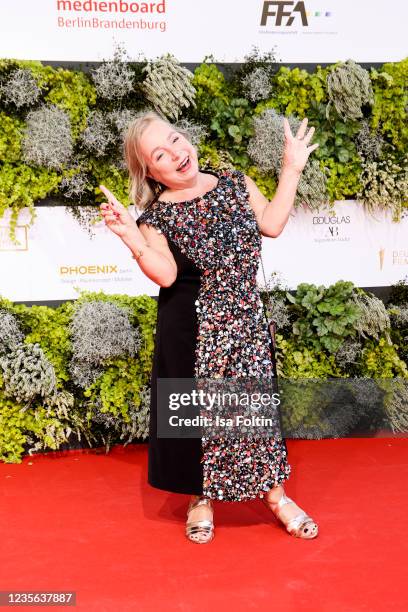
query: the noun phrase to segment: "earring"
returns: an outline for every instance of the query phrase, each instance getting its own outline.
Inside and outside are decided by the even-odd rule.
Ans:
[[[162,190],[160,184],[156,182],[155,182],[153,187],[154,193],[156,196],[160,194]]]

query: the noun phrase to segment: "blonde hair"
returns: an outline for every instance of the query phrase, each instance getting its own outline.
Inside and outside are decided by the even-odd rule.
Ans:
[[[124,154],[126,163],[129,173],[129,193],[130,199],[139,209],[144,210],[148,204],[155,196],[167,187],[157,182],[154,179],[147,177],[147,166],[139,146],[140,139],[143,133],[152,122],[159,120],[181,133],[189,140],[189,136],[186,131],[172,124],[164,117],[154,111],[146,111],[141,114],[132,121],[127,130],[124,140]]]

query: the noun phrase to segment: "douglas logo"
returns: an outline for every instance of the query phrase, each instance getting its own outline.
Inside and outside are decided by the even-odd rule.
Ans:
[[[287,26],[291,26],[296,16],[300,16],[303,27],[308,25],[307,15],[304,2],[302,1],[295,2],[291,1],[280,1],[282,0],[272,1],[266,0],[263,4],[263,10],[260,25],[263,26],[267,25],[268,18],[276,17],[274,25],[279,26],[283,25]],[[284,24],[282,21],[283,17],[288,18]],[[285,10],[285,6],[288,10]]]
[[[313,225],[332,224],[341,224],[346,223],[346,224],[350,223],[350,216],[345,216],[340,217],[334,216],[323,216],[313,217]]]
[[[348,235],[344,236],[345,231],[343,225],[347,225],[351,223],[351,219],[349,215],[341,216],[322,215],[312,217],[312,225],[316,227],[312,228],[315,236],[314,241],[319,242],[338,241],[347,242],[351,239]]]

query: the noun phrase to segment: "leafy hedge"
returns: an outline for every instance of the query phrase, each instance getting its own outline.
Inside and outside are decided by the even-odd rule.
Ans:
[[[199,151],[201,167],[221,168],[233,166],[251,175],[268,198],[276,190],[282,146],[282,115],[288,115],[293,130],[306,115],[320,145],[304,171],[308,190],[298,191],[296,205],[305,201],[310,207],[319,207],[338,199],[356,198],[369,210],[388,208],[397,221],[406,212],[408,197],[408,172],[407,157],[408,59],[367,71],[351,60],[309,72],[277,65],[272,54],[261,55],[255,50],[237,70],[223,70],[209,57],[191,74],[171,56],[133,64],[119,49],[112,61],[104,62],[90,73],[54,68],[34,61],[0,60],[0,217],[10,210],[10,238],[14,240],[19,211],[27,206],[34,220],[36,201],[55,195],[88,229],[99,214],[98,204],[103,197],[97,186],[103,182],[128,206],[128,179],[122,157],[123,134],[130,121],[142,110],[155,108],[189,132]],[[90,446],[145,439],[148,429],[149,387],[157,303],[150,298],[83,293],[77,301],[52,309],[42,306],[26,307],[1,299],[2,336],[0,342],[0,460],[18,463],[25,452],[58,447],[68,440],[85,438]],[[388,307],[344,281],[327,288],[301,284],[294,296],[277,284],[271,291],[273,315],[278,327],[278,369],[283,380],[358,380],[377,381],[370,398],[380,398],[395,431],[406,431],[407,389],[389,382],[407,379],[408,339],[408,291],[404,281],[394,288]],[[311,388],[292,388],[291,408],[284,417],[296,436],[338,435],[354,426],[348,414],[329,424],[325,405]],[[129,342],[115,333],[116,326],[126,321]],[[88,356],[87,333],[100,342]],[[97,328],[98,313],[105,312],[110,324]],[[353,406],[362,405],[353,389]]]
[[[239,69],[222,71],[209,57],[191,73],[179,65],[175,58],[166,55],[154,62],[131,63],[118,48],[113,60],[103,63],[90,73],[50,67],[34,61],[0,60],[0,217],[9,208],[12,214],[10,232],[13,241],[19,211],[27,206],[35,218],[35,202],[47,196],[56,196],[79,216],[78,204],[96,205],[103,198],[97,186],[102,182],[115,192],[124,204],[128,204],[128,179],[123,162],[121,148],[124,131],[130,120],[141,110],[155,108],[174,121],[182,123],[196,135],[202,166],[215,168],[230,165],[242,170],[254,178],[265,195],[272,197],[276,188],[280,150],[270,135],[274,125],[281,129],[279,119],[283,114],[292,118],[292,125],[306,116],[316,129],[315,139],[320,145],[312,157],[316,162],[313,173],[306,174],[309,183],[316,181],[314,200],[306,202],[312,206],[322,206],[337,199],[356,198],[370,210],[380,207],[391,209],[396,221],[406,212],[408,197],[407,141],[408,137],[407,106],[408,59],[367,71],[351,60],[323,68],[319,65],[313,73],[297,68],[290,69],[275,63],[272,54],[261,55],[255,50]],[[251,141],[261,145],[262,161],[251,155]],[[270,159],[270,170],[264,170]],[[94,218],[99,213],[95,205]]]
[[[27,306],[0,299],[0,324],[3,332],[0,341],[0,460],[7,462],[20,462],[23,453],[41,449],[57,449],[63,443],[73,439],[80,440],[85,439],[90,446],[105,444],[108,451],[113,440],[124,443],[147,438],[151,372],[157,304],[155,300],[147,296],[132,297],[99,293],[81,292],[80,298],[73,303],[67,302],[55,309],[44,306]],[[78,375],[80,346],[74,341],[75,323],[83,312],[80,323],[83,336],[83,349],[91,360],[91,337],[98,340],[97,353],[104,346],[105,350],[98,360],[98,368],[90,384],[84,385]],[[138,340],[136,355],[121,353],[115,316],[124,315]],[[102,326],[95,320],[94,313],[100,311],[104,304],[114,309]],[[90,316],[84,318],[84,308],[89,303],[94,309]]]
[[[55,309],[42,306],[27,306],[0,299],[0,323],[2,330],[0,341],[0,459],[5,462],[19,462],[24,454],[43,449],[57,449],[64,443],[85,439],[89,447],[104,445],[108,451],[112,443],[126,443],[145,439],[148,434],[151,371],[157,310],[157,302],[148,296],[132,297],[83,291],[76,302],[67,302]],[[405,280],[394,287],[386,308],[380,300],[342,280],[329,287],[301,284],[294,295],[273,278],[272,285],[262,288],[263,299],[269,294],[269,313],[277,325],[277,366],[281,381],[286,382],[287,408],[284,412],[284,428],[295,437],[317,437],[346,435],[364,413],[372,428],[382,425],[376,419],[379,402],[388,424],[395,431],[406,431],[408,388],[408,286]],[[325,402],[321,385],[333,381],[347,383],[351,392],[349,409],[342,398],[342,414],[337,410],[330,422],[330,402]],[[128,344],[132,336],[136,342]]]

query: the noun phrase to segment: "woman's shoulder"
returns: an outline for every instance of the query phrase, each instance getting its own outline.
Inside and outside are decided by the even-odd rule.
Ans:
[[[157,207],[156,198],[147,204],[140,213],[137,218],[136,222],[138,226],[143,223],[150,225],[157,225],[159,220],[157,213]]]
[[[234,186],[238,188],[242,191],[247,192],[247,187],[246,176],[244,172],[235,168],[231,167],[224,170],[222,173],[223,176],[234,184]]]

